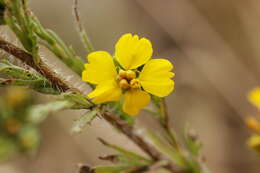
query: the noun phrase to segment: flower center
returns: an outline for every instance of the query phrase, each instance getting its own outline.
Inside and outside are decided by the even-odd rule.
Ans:
[[[128,89],[132,88],[133,89],[137,89],[141,87],[140,81],[137,79],[136,78],[136,72],[135,72],[131,70],[123,71],[125,70],[120,70],[118,75],[117,78],[118,83],[120,87],[120,88],[124,89]]]

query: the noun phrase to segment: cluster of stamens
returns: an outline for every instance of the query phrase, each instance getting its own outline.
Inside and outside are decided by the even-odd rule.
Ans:
[[[138,79],[136,79],[136,72],[135,72],[131,70],[123,71],[125,70],[120,70],[117,77],[118,85],[119,83],[120,88],[124,89],[128,89],[132,88],[133,89],[137,89],[141,87],[140,83]]]

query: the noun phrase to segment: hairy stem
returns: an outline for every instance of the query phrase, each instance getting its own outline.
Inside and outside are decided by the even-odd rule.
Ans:
[[[12,44],[0,38],[0,49],[1,49],[12,55],[36,70],[52,82],[54,86],[55,86],[63,91],[71,90],[76,91],[80,93],[85,93],[79,88],[73,88],[68,84],[58,77],[54,71],[50,68],[49,68],[47,64],[40,60],[40,63],[36,65],[34,64],[32,55]],[[169,160],[162,154],[153,146],[147,141],[143,139],[145,138],[136,132],[138,131],[132,126],[128,125],[125,121],[120,119],[119,116],[116,115],[110,111],[106,110],[101,112],[103,112],[102,117],[107,120],[110,124],[119,130],[138,146],[148,155],[155,161],[165,160]],[[186,172],[180,169],[174,164],[169,161],[169,164],[164,167],[170,171],[170,172],[175,173],[184,173]]]
[[[88,52],[89,53],[93,51],[94,49],[90,40],[87,34],[87,33],[82,25],[80,18],[80,16],[78,10],[78,0],[74,0],[74,6],[73,10],[75,18],[76,23],[78,28],[79,35],[82,41],[84,46],[85,46],[85,48]]]

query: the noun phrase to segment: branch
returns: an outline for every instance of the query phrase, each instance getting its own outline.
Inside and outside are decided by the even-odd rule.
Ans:
[[[112,113],[111,111],[105,110],[102,114],[102,115],[106,121],[119,130],[131,140],[138,146],[155,161],[165,160],[169,161],[169,163],[165,168],[174,173],[186,173],[168,160],[170,159],[167,158],[162,154],[153,146],[147,141],[145,141],[143,137],[139,134],[137,133],[136,128],[135,130],[133,126],[128,125],[125,121],[121,120],[118,116]],[[71,90],[76,91],[80,93],[85,93],[79,88],[73,88],[66,83],[58,77],[57,76],[55,72],[50,68],[49,69],[48,65],[41,60],[40,61],[38,65],[34,64],[32,55],[12,44],[0,38],[0,49],[1,49],[12,55],[36,70],[52,82],[55,86],[63,91]]]
[[[94,49],[87,34],[87,33],[82,25],[80,18],[80,16],[78,10],[78,0],[74,0],[74,4],[73,11],[75,17],[75,21],[77,25],[78,29],[79,35],[83,44],[88,52],[89,53],[93,51]]]
[[[10,54],[19,59],[23,62],[37,71],[47,78],[52,83],[55,88],[63,91],[64,92],[70,89],[72,89],[78,91],[78,89],[74,88],[72,88],[57,76],[57,74],[50,69],[47,65],[46,63],[41,60],[40,61],[37,65],[34,63],[32,55],[23,50],[16,46],[0,38],[0,48]]]

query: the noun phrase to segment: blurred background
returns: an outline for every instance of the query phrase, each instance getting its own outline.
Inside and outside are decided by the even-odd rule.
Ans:
[[[258,0],[250,0],[246,1],[240,0],[149,0],[79,0],[79,8],[83,22],[96,49],[114,52],[114,45],[121,34],[129,32],[147,37],[153,42],[155,57],[168,58],[174,63],[176,76],[175,78],[176,86],[175,92],[167,98],[173,125],[178,133],[182,132],[187,123],[196,130],[204,146],[203,151],[208,166],[213,173],[258,173],[260,169],[260,160],[253,151],[247,148],[245,143],[249,133],[243,122],[243,118],[249,115],[255,115],[258,110],[249,104],[246,97],[248,92],[259,84],[260,72],[260,34],[259,30],[260,4]],[[0,172],[9,173],[54,173],[58,172],[67,173],[76,172],[78,163],[93,165],[100,163],[97,156],[112,152],[97,142],[96,137],[101,137],[130,148],[134,151],[139,151],[128,139],[119,134],[104,121],[98,119],[80,135],[72,136],[70,130],[73,120],[79,116],[79,112],[71,111],[65,111],[52,115],[42,126],[41,131],[43,138],[38,154],[33,157],[21,157],[0,164]],[[76,31],[72,14],[72,0],[31,0],[31,8],[39,18],[43,25],[57,32],[67,43],[72,45],[83,58],[86,54]],[[143,115],[138,117],[138,124],[143,127],[148,117]]]

